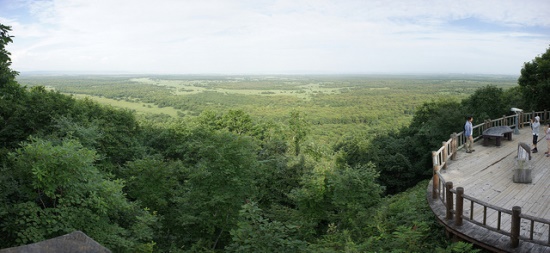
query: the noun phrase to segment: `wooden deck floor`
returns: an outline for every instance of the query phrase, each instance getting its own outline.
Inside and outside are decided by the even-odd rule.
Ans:
[[[532,141],[532,136],[529,128],[523,128],[518,135],[513,135],[513,141],[502,139],[500,148],[495,146],[495,140],[491,140],[488,146],[482,146],[482,141],[478,141],[474,145],[475,152],[467,154],[463,149],[458,151],[456,160],[450,162],[446,169],[440,170],[445,182],[452,182],[454,188],[463,187],[465,194],[493,205],[509,210],[516,205],[522,208],[521,213],[550,220],[550,157],[545,157],[544,152],[548,149],[544,135],[539,136],[538,153],[532,154],[532,163],[533,167],[531,184],[514,183],[512,179],[519,141],[530,145]],[[535,231],[534,238],[547,241],[549,237],[549,225],[537,225]],[[527,234],[529,224],[522,222],[521,229],[523,235],[528,236]],[[496,222],[496,218],[491,219],[491,216],[496,216],[498,212],[488,212],[487,222]],[[482,212],[476,212],[474,207],[474,219],[479,221],[483,219]],[[489,240],[485,238],[479,238],[479,230],[470,235],[480,241]],[[470,206],[465,203],[464,216],[470,216]],[[509,230],[509,222],[503,222],[502,230]],[[510,220],[510,216],[503,215],[502,221]],[[543,247],[542,252],[550,252],[550,247]],[[507,238],[492,238],[491,240],[505,240]],[[540,252],[541,248],[537,247],[536,251]]]

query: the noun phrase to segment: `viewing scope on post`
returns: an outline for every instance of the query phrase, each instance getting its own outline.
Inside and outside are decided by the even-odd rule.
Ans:
[[[515,113],[515,123],[514,134],[517,135],[519,134],[519,116],[523,111],[522,109],[516,108],[511,108],[511,111]]]

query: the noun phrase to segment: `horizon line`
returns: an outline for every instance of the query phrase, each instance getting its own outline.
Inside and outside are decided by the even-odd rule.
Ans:
[[[122,71],[78,71],[56,70],[33,70],[31,71],[17,71],[19,76],[26,75],[48,75],[52,76],[73,75],[150,75],[159,76],[163,75],[174,76],[271,76],[346,76],[410,76],[443,76],[447,75],[452,76],[500,76],[519,77],[520,74],[476,73],[452,72],[445,73],[437,72],[357,72],[294,72],[268,72],[248,73],[244,72],[226,73],[217,72],[187,73],[163,72],[144,72]]]

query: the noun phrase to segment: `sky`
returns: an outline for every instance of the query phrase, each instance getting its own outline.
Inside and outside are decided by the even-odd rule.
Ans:
[[[183,74],[478,74],[519,75],[523,64],[544,53],[550,46],[550,0],[290,0],[11,0],[0,0],[0,23],[12,27],[13,43],[6,46],[11,55],[12,69],[20,72],[43,71],[101,73]]]

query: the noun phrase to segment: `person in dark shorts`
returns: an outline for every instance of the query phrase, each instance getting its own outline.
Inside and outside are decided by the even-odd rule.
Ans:
[[[532,153],[536,153],[538,152],[537,145],[540,128],[540,118],[541,117],[537,116],[533,119],[531,119],[531,125],[533,137],[533,146]]]

